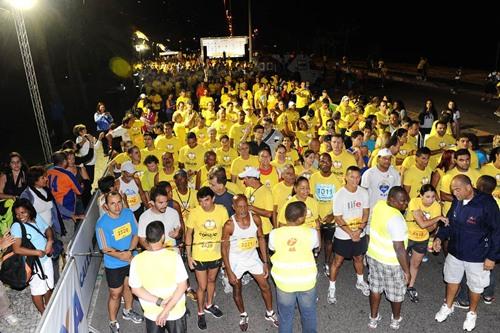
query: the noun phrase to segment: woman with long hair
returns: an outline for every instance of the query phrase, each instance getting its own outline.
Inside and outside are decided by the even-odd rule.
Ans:
[[[9,154],[8,165],[5,169],[0,176],[0,199],[15,199],[23,192],[27,185],[26,170],[27,172],[27,164],[19,153],[15,152],[12,152]]]
[[[433,102],[431,99],[427,99],[425,102],[423,109],[421,110],[418,116],[418,119],[420,123],[420,130],[423,135],[429,134],[431,131],[434,121],[438,120],[438,115]]]
[[[444,175],[447,171],[453,168],[455,164],[453,154],[454,156],[454,150],[445,150],[442,154],[439,164],[437,165],[432,174],[431,181],[432,186],[436,188],[438,190],[438,194],[439,192],[438,185],[440,180]]]

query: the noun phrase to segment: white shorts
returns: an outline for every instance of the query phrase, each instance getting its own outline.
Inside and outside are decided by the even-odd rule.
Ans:
[[[44,295],[50,290],[54,288],[54,281],[53,266],[52,259],[50,258],[41,264],[44,272],[47,277],[45,280],[41,280],[39,276],[35,274],[29,284],[30,286],[31,295],[34,296]]]
[[[231,269],[237,278],[237,279],[241,279],[245,272],[249,272],[253,275],[261,275],[264,273],[262,261],[258,258],[252,258],[243,260],[241,259],[236,259],[230,260]]]
[[[473,263],[460,260],[449,253],[445,260],[444,269],[444,279],[446,283],[459,284],[461,281],[465,272],[468,288],[474,293],[482,293],[489,284],[490,280],[490,271],[484,269],[484,262],[477,263]]]

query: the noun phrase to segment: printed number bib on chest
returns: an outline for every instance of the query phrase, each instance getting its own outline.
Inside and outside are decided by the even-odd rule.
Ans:
[[[246,251],[251,250],[257,247],[257,239],[255,238],[247,238],[245,239],[238,239],[238,248],[243,251]]]
[[[114,229],[113,230],[113,234],[116,241],[120,240],[130,235],[131,235],[131,227],[130,223],[128,223],[126,224],[121,226]]]
[[[321,201],[330,201],[333,199],[334,191],[334,187],[333,185],[325,184],[317,184],[315,189],[315,193],[318,200]]]

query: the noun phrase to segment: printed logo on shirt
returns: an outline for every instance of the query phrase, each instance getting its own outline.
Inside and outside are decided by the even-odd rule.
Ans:
[[[378,187],[382,195],[387,195],[388,192],[390,188],[390,186],[387,182],[383,181],[381,182],[380,182]]]
[[[118,241],[130,235],[131,235],[132,232],[130,223],[127,223],[123,225],[114,229],[113,230],[113,235],[115,240]]]
[[[295,246],[296,242],[297,244],[297,239],[295,238],[289,238],[287,241],[288,251],[290,252],[294,252],[296,251]]]
[[[211,219],[204,221],[204,225],[203,225],[205,229],[210,230],[214,229],[216,226],[216,222],[213,220],[209,220]]]
[[[342,168],[342,162],[337,160],[338,161],[333,161],[332,166],[333,164],[333,168],[338,169]]]
[[[430,182],[430,178],[426,176],[424,177],[423,177],[421,181],[422,185],[429,184]]]
[[[196,154],[192,152],[191,152],[187,154],[187,158],[191,160],[194,160],[196,156]]]
[[[167,144],[166,146],[167,150],[171,150],[175,147],[171,144]]]
[[[476,225],[477,224],[477,220],[476,217],[472,216],[468,218],[466,222],[468,224]]]

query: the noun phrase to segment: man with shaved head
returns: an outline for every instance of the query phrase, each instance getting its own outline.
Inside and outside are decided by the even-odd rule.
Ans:
[[[475,190],[472,185],[471,180],[467,175],[459,174],[454,177],[451,182],[451,189],[454,199],[448,213],[449,225],[439,228],[434,244],[434,250],[440,252],[442,240],[449,240],[448,251],[444,267],[444,279],[447,284],[446,291],[446,301],[434,318],[439,322],[443,322],[454,310],[454,299],[458,291],[460,282],[465,274],[470,297],[469,311],[463,324],[463,330],[472,331],[476,325],[478,303],[482,292],[489,285],[490,277],[490,271],[495,267],[495,261],[499,259],[500,243],[500,216],[498,206],[492,196]]]
[[[224,262],[226,274],[230,283],[233,287],[233,297],[240,314],[240,320],[239,324],[242,331],[246,331],[248,327],[248,315],[245,310],[241,291],[242,287],[241,278],[247,271],[254,277],[261,291],[266,308],[265,319],[271,321],[277,328],[278,324],[277,316],[274,312],[272,306],[272,295],[270,286],[267,279],[269,274],[267,254],[267,247],[262,228],[262,223],[260,217],[250,211],[247,199],[244,194],[238,194],[233,197],[233,208],[235,212],[225,224],[223,229],[222,244],[222,257]],[[263,261],[259,258],[258,248]]]

